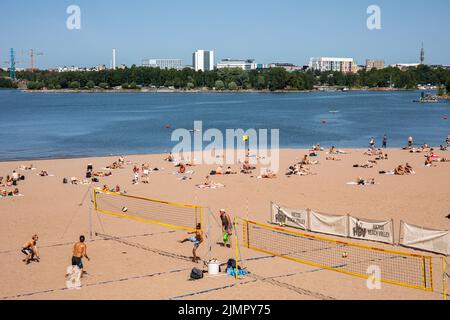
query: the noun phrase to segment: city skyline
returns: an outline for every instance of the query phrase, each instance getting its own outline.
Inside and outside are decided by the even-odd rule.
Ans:
[[[293,63],[297,65],[307,65],[311,57],[329,56],[354,58],[359,65],[363,65],[367,59],[383,59],[387,64],[420,62],[420,48],[424,42],[426,64],[450,64],[450,44],[443,41],[445,17],[450,8],[448,1],[434,0],[432,5],[402,1],[391,3],[385,0],[377,2],[381,9],[381,30],[369,30],[366,25],[368,15],[366,11],[371,1],[354,1],[348,0],[338,3],[327,0],[316,4],[311,1],[284,1],[284,6],[271,1],[249,1],[244,8],[248,9],[247,15],[230,9],[238,2],[232,1],[224,7],[215,3],[207,10],[196,8],[180,1],[173,1],[170,6],[171,10],[165,10],[168,6],[160,1],[133,1],[127,5],[116,3],[112,6],[105,1],[88,2],[84,0],[76,1],[81,10],[81,30],[70,30],[66,29],[67,8],[71,3],[67,1],[57,2],[45,0],[35,4],[22,1],[3,4],[8,16],[0,22],[2,41],[0,45],[0,59],[2,68],[7,67],[10,47],[19,52],[33,48],[45,54],[36,58],[35,65],[41,69],[73,65],[89,67],[104,64],[109,67],[111,63],[111,48],[117,48],[117,65],[141,65],[142,60],[149,57],[182,59],[186,66],[190,64],[192,52],[200,48],[207,48],[216,52],[216,63],[225,58],[254,59],[260,63]],[[29,67],[29,57],[25,55],[16,57],[18,68]],[[14,20],[14,28],[7,26]]]

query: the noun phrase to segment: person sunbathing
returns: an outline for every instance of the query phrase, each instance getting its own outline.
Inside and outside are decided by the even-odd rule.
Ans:
[[[376,179],[372,178],[367,179],[367,180],[360,177],[358,177],[357,180],[357,184],[360,185],[375,185],[375,180]]]
[[[223,173],[223,168],[224,167],[221,166],[217,167],[217,168],[215,172],[216,172],[216,175],[222,175]]]
[[[204,184],[204,186],[212,186],[212,183],[210,179],[210,176],[206,176]]]
[[[357,168],[364,168],[369,169],[374,167],[375,166],[371,163],[367,162],[366,164],[360,165],[356,164],[352,167]]]
[[[170,153],[164,160],[164,161],[173,162],[175,161],[175,159],[171,151]]]
[[[309,155],[304,155],[303,159],[300,161],[300,164],[303,165],[309,165],[310,163],[308,156]]]
[[[269,169],[267,169],[265,173],[260,176],[263,178],[270,179],[277,178],[277,176],[274,172]]]
[[[225,175],[229,175],[236,174],[238,173],[234,171],[232,171],[231,167],[228,167],[226,171],[225,170]]]
[[[102,189],[103,192],[107,192],[110,191],[108,186],[106,185],[104,185]]]
[[[440,151],[447,151],[448,150],[448,146],[440,145]]]
[[[394,169],[394,174],[397,175],[405,175],[406,171],[405,173],[405,168],[401,165],[400,165]]]
[[[323,148],[319,145],[321,144],[316,144],[318,145],[313,146],[311,150],[312,151],[323,151]]]
[[[335,157],[334,157],[326,157],[326,160],[331,161],[340,161],[343,160]]]
[[[43,170],[38,174],[43,177],[48,176],[49,176],[48,172],[44,170]]]
[[[425,166],[429,166],[428,167],[432,166],[433,161],[432,157],[428,156],[427,155],[425,162]]]
[[[180,164],[179,167],[178,173],[183,174],[186,172],[186,165],[184,164]]]
[[[408,163],[406,163],[405,168],[405,173],[408,174],[413,174],[415,173],[412,166]]]

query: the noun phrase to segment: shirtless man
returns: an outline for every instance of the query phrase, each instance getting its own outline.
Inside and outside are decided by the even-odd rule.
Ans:
[[[187,238],[178,242],[182,243],[182,244],[189,241],[194,243],[193,251],[193,262],[198,263],[200,259],[201,258],[197,256],[197,250],[201,244],[204,240],[203,236],[203,232],[201,229],[201,225],[202,224],[198,223],[195,232],[191,232],[187,234],[194,234],[196,235]]]
[[[81,278],[86,272],[82,269],[84,268],[82,260],[83,256],[84,257],[89,261],[90,261],[90,259],[87,255],[87,247],[85,243],[85,237],[80,235],[79,242],[75,243],[74,248],[73,246],[72,266],[77,266],[81,271]]]
[[[34,235],[31,240],[25,243],[22,248],[21,252],[28,256],[22,261],[29,265],[30,261],[35,261],[39,262],[39,255],[38,250],[36,245],[38,239],[38,235]]]

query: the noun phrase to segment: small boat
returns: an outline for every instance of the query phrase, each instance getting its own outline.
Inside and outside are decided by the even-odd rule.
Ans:
[[[435,103],[439,102],[437,96],[430,94],[425,94],[423,91],[419,100],[414,100],[414,102],[421,103]]]

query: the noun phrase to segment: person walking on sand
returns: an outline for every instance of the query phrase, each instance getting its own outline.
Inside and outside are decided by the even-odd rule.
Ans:
[[[23,246],[21,252],[27,256],[23,261],[24,262],[28,265],[30,261],[34,261],[39,262],[40,258],[39,257],[39,253],[37,247],[38,235],[35,234],[30,241],[26,242]]]
[[[408,146],[410,149],[413,145],[413,138],[411,135],[408,139]]]
[[[382,146],[385,150],[387,147],[387,136],[386,133],[383,137]]]
[[[194,243],[192,252],[193,254],[193,262],[198,263],[201,259],[201,258],[197,256],[197,251],[200,246],[203,242],[204,240],[203,236],[203,232],[201,228],[201,224],[199,223],[198,222],[195,232],[192,232],[188,233],[189,235],[194,234],[196,235],[183,239],[185,240],[178,241],[182,244],[189,241]]]
[[[375,148],[375,140],[373,136],[370,141],[370,147],[373,151]]]
[[[81,271],[81,278],[85,273],[86,275],[86,271],[84,271],[84,266],[82,260],[83,256],[84,257],[89,261],[90,261],[90,259],[87,255],[87,246],[85,243],[85,238],[82,234],[79,239],[79,242],[75,243],[73,248],[72,265],[73,266],[77,266]]]
[[[222,224],[223,242],[224,246],[226,246],[231,249],[231,243],[232,229],[232,222],[230,217],[223,208],[220,211],[220,216]]]

